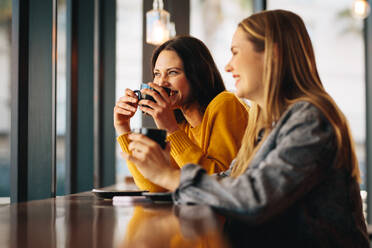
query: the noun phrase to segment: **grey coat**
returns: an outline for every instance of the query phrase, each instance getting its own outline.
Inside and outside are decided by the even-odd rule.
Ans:
[[[209,177],[202,168],[193,164],[186,165],[182,169],[180,186],[173,194],[173,200],[178,204],[205,204],[221,211],[228,216],[227,225],[228,229],[239,227],[239,236],[244,236],[253,243],[257,242],[261,247],[277,244],[281,241],[289,246],[308,247],[369,247],[365,221],[363,216],[359,185],[344,169],[335,169],[333,163],[336,151],[334,131],[329,122],[315,106],[307,102],[298,102],[290,107],[282,116],[257,152],[246,172],[235,179],[228,176],[234,163],[226,173]]]

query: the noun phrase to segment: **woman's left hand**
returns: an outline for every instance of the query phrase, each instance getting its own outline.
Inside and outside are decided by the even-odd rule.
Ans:
[[[170,153],[170,147],[169,142],[164,150],[163,150],[158,143],[149,138],[144,135],[140,134],[133,133],[128,135],[128,137],[131,141],[129,145],[129,150],[133,153],[131,154],[122,153],[122,156],[126,159],[134,163],[143,176],[151,181],[156,184],[172,191],[178,187],[180,179],[180,170],[175,168],[171,166]]]
[[[140,92],[152,96],[156,102],[148,100],[141,100],[139,104],[140,104],[140,109],[144,112],[152,116],[158,128],[167,130],[168,133],[172,133],[178,130],[179,128],[173,112],[172,104],[171,100],[165,91],[162,87],[156,84],[152,83],[147,84],[154,89],[159,92],[159,94],[152,90],[148,89],[142,89]],[[144,105],[150,106],[148,107],[142,105]]]

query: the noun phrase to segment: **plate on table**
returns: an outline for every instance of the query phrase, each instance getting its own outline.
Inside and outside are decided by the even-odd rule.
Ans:
[[[147,198],[151,199],[153,201],[172,202],[172,193],[170,192],[145,192],[141,194]]]
[[[142,196],[143,192],[144,193],[149,191],[135,190],[107,190],[93,189],[92,192],[96,196],[101,198],[105,198],[110,199],[114,197],[115,196]]]

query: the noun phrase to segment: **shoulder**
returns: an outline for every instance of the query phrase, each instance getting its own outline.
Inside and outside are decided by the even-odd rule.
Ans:
[[[218,110],[220,111],[224,109],[231,109],[237,106],[238,107],[245,110],[248,108],[243,101],[236,97],[234,93],[226,91],[222,91],[224,92],[219,93],[209,104],[207,107],[206,112],[214,112]]]
[[[234,93],[228,91],[224,91],[220,93],[209,103],[211,104],[219,102],[232,101],[237,101],[239,102],[238,98],[236,97]]]
[[[332,125],[319,108],[312,103],[307,101],[300,101],[291,105],[283,115],[280,119],[277,124],[277,128],[281,129],[281,132],[290,132],[297,128],[309,130],[321,130],[332,133],[333,131]]]
[[[322,119],[326,120],[325,116],[324,115],[321,110],[312,103],[307,101],[299,101],[295,103],[291,105],[290,105],[286,112],[283,115],[284,118],[289,118],[294,116],[297,119],[303,119],[307,120],[316,119]]]
[[[217,122],[220,123],[225,123],[220,126],[227,126],[231,127],[236,126],[244,131],[248,120],[248,107],[244,106],[242,102],[234,94],[230,92],[224,91],[217,95],[210,103],[205,111],[203,115],[203,123],[207,123],[213,125]]]

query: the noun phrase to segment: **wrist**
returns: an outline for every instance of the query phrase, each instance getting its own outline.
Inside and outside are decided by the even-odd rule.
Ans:
[[[118,135],[119,136],[123,135],[123,134],[131,132],[130,126],[128,125],[122,125],[118,126],[115,126],[115,130]]]
[[[180,176],[181,170],[179,169],[173,168],[169,168],[169,169],[162,178],[160,183],[159,184],[165,188],[171,191],[172,191],[176,190],[179,185],[180,181]]]

